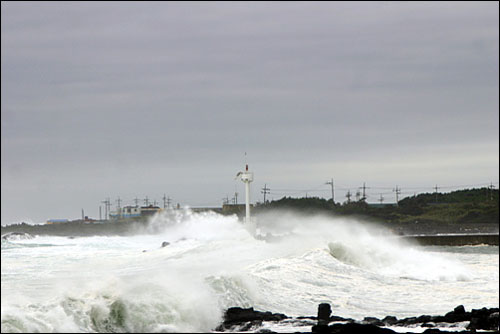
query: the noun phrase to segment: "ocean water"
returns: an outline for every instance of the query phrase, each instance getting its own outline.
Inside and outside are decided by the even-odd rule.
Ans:
[[[290,316],[315,316],[318,303],[330,302],[334,315],[360,320],[367,316],[383,317],[389,314],[401,318],[425,314],[443,315],[462,303],[467,309],[499,306],[499,250],[497,246],[423,247],[403,241],[381,228],[355,220],[277,212],[257,218],[260,234],[271,233],[278,237],[268,241],[255,239],[235,216],[223,216],[213,213],[196,213],[187,210],[166,213],[153,218],[148,227],[149,233],[126,237],[82,237],[76,238],[39,236],[29,239],[1,240],[1,332],[211,332],[221,322],[224,310],[231,306],[252,307],[258,310],[284,313]],[[281,325],[280,331],[297,330],[292,323],[288,327]],[[162,248],[164,240],[171,244]]]

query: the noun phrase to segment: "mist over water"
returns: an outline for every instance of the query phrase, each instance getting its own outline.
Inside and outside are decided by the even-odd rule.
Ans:
[[[167,212],[152,218],[147,228],[130,237],[96,237],[74,238],[38,236],[32,239],[2,241],[1,322],[2,332],[28,331],[57,332],[184,332],[213,330],[220,322],[225,309],[234,306],[248,307],[291,315],[315,315],[318,302],[332,303],[334,314],[359,319],[368,316],[394,315],[400,317],[428,314],[443,314],[462,303],[467,309],[498,306],[498,247],[483,246],[467,252],[465,247],[421,247],[403,242],[386,230],[351,219],[301,215],[290,212],[275,212],[257,217],[260,233],[276,236],[268,242],[254,238],[236,216],[223,216],[212,212],[200,213],[179,210]],[[163,241],[169,242],[169,246],[161,247]]]

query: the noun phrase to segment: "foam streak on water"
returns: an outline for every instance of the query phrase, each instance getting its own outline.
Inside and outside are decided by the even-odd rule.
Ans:
[[[303,216],[281,212],[258,217],[260,232],[282,236],[273,242],[255,239],[234,216],[223,216],[213,213],[193,213],[189,211],[177,211],[154,217],[145,234],[128,237],[91,237],[70,239],[62,237],[36,237],[32,239],[2,241],[1,264],[1,332],[196,332],[213,330],[220,322],[224,309],[232,306],[253,307],[257,309],[294,315],[315,315],[318,302],[329,302],[335,315],[359,319],[368,316],[394,315],[398,317],[445,313],[462,303],[467,309],[499,306],[498,247],[419,247],[405,243],[385,231],[352,220],[314,216]],[[160,247],[164,240],[170,243],[167,247]]]

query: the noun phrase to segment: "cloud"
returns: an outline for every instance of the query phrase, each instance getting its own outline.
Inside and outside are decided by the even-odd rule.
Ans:
[[[354,181],[363,170],[346,168],[352,160],[393,170],[395,179],[411,178],[386,160],[400,152],[432,150],[438,144],[441,155],[433,157],[437,166],[448,163],[448,153],[462,146],[463,156],[482,155],[473,161],[467,173],[461,169],[445,179],[453,183],[465,178],[498,178],[486,165],[498,169],[498,147],[498,3],[254,3],[72,3],[2,2],[2,194],[10,199],[2,202],[2,223],[18,216],[46,217],[54,204],[37,200],[43,192],[57,199],[70,193],[77,207],[98,204],[106,189],[132,193],[139,187],[144,194],[165,188],[189,202],[216,203],[236,186],[230,178],[242,163],[245,150],[251,162],[266,172],[255,174],[270,183],[283,177],[282,171],[295,167],[308,172],[299,174],[288,182],[303,185],[335,174]],[[218,189],[198,188],[191,175],[211,175],[204,181]],[[431,177],[414,175],[412,182],[426,184]],[[87,187],[93,187],[92,196],[80,197]],[[333,171],[320,167],[339,163]],[[41,203],[26,209],[26,201]],[[382,182],[374,172],[372,182]],[[70,217],[74,209],[63,211]]]

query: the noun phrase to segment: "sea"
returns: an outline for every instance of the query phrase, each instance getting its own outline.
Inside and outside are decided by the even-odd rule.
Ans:
[[[424,315],[443,315],[461,304],[468,311],[475,308],[499,306],[499,247],[486,245],[454,247],[436,246],[422,246],[403,240],[389,230],[362,220],[278,211],[256,217],[257,235],[235,216],[225,216],[212,212],[195,213],[187,209],[165,212],[152,218],[145,230],[126,236],[59,237],[53,236],[13,236],[1,242],[1,332],[213,332],[223,319],[224,311],[230,307],[252,307],[256,310],[283,313],[290,317],[316,316],[318,303],[330,303],[333,315],[360,320],[366,317],[383,317],[390,315],[400,318]],[[265,324],[267,329],[279,332],[310,331],[310,323],[289,321],[281,324]]]

